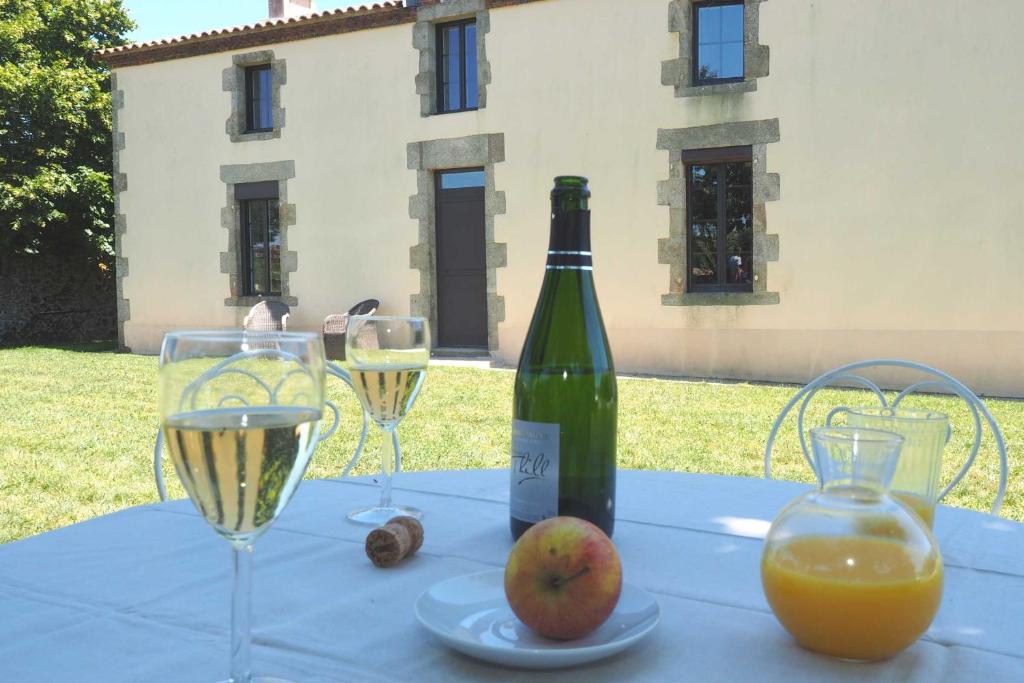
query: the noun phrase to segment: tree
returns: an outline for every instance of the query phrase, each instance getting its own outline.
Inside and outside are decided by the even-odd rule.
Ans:
[[[109,259],[113,251],[113,199],[111,185],[111,100],[106,67],[92,55],[99,48],[125,44],[124,34],[135,26],[119,0],[0,0],[0,254],[23,253],[83,254],[92,259]]]

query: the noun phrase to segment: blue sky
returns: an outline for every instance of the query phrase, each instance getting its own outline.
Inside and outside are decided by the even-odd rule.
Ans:
[[[259,21],[267,18],[268,0],[124,0],[123,4],[139,27],[127,36],[132,42],[137,42],[170,37],[217,28],[222,28]],[[317,11],[372,3],[377,0],[352,1],[348,0],[318,0],[316,4]]]

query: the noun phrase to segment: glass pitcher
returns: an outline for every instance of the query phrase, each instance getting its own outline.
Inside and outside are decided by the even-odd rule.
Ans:
[[[864,407],[838,408],[829,419],[840,413],[846,414],[847,426],[896,432],[904,439],[891,487],[892,495],[906,504],[920,516],[930,528],[934,528],[934,514],[939,492],[943,452],[951,435],[949,419],[945,414],[933,411],[898,408]]]
[[[820,487],[797,498],[780,513],[767,534],[761,569],[762,583],[768,603],[783,627],[805,648],[839,658],[874,661],[891,657],[916,641],[928,629],[941,601],[943,581],[942,561],[936,541],[922,519],[889,495],[889,489],[898,461],[902,437],[892,432],[846,427],[823,427],[810,430]]]

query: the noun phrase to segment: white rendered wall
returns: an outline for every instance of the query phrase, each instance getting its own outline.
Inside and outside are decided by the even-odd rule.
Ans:
[[[760,42],[771,47],[770,73],[751,94],[681,99],[660,82],[660,64],[678,55],[677,36],[667,32],[667,0],[552,0],[492,10],[486,49],[493,73],[484,111],[421,118],[413,81],[419,67],[410,24],[263,47],[287,62],[288,81],[280,93],[287,120],[280,139],[232,144],[224,131],[231,96],[221,90],[221,71],[231,64],[231,52],[118,69],[118,86],[126,93],[119,126],[126,136],[120,164],[129,181],[120,203],[129,225],[121,247],[131,266],[123,292],[132,304],[125,340],[134,351],[154,351],[168,328],[237,325],[245,311],[224,306],[229,278],[220,272],[219,254],[227,248],[227,231],[219,225],[226,192],[218,176],[220,165],[295,160],[296,177],[288,182],[288,198],[298,211],[287,245],[298,254],[298,270],[291,275],[292,327],[318,329],[323,317],[371,296],[382,300],[384,312],[407,313],[420,273],[409,268],[409,248],[419,240],[407,201],[416,191],[416,172],[406,167],[407,142],[504,132],[506,160],[495,165],[496,188],[506,194],[507,213],[496,218],[496,241],[508,244],[508,267],[498,269],[498,291],[507,306],[496,357],[515,363],[543,274],[552,176],[580,172],[591,178],[595,277],[619,370],[743,378],[801,380],[842,362],[883,356],[908,358],[940,366],[984,392],[1024,396],[1024,293],[1019,274],[1024,245],[1024,144],[1020,137],[1024,68],[1017,46],[1024,29],[1024,4],[1008,0],[856,0],[771,0],[760,5]],[[781,141],[767,146],[767,170],[781,177],[781,200],[767,203],[767,232],[779,235],[780,259],[768,265],[768,290],[780,292],[780,305],[742,307],[666,307],[660,303],[669,286],[668,266],[658,264],[658,239],[668,236],[668,208],[657,205],[657,182],[668,177],[668,153],[654,149],[658,129],[773,118],[779,119]]]

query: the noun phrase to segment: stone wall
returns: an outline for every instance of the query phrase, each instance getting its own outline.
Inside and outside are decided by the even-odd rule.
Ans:
[[[116,293],[113,269],[101,270],[96,264],[49,256],[7,256],[0,263],[0,346],[10,346],[30,343],[91,341],[116,339]]]

